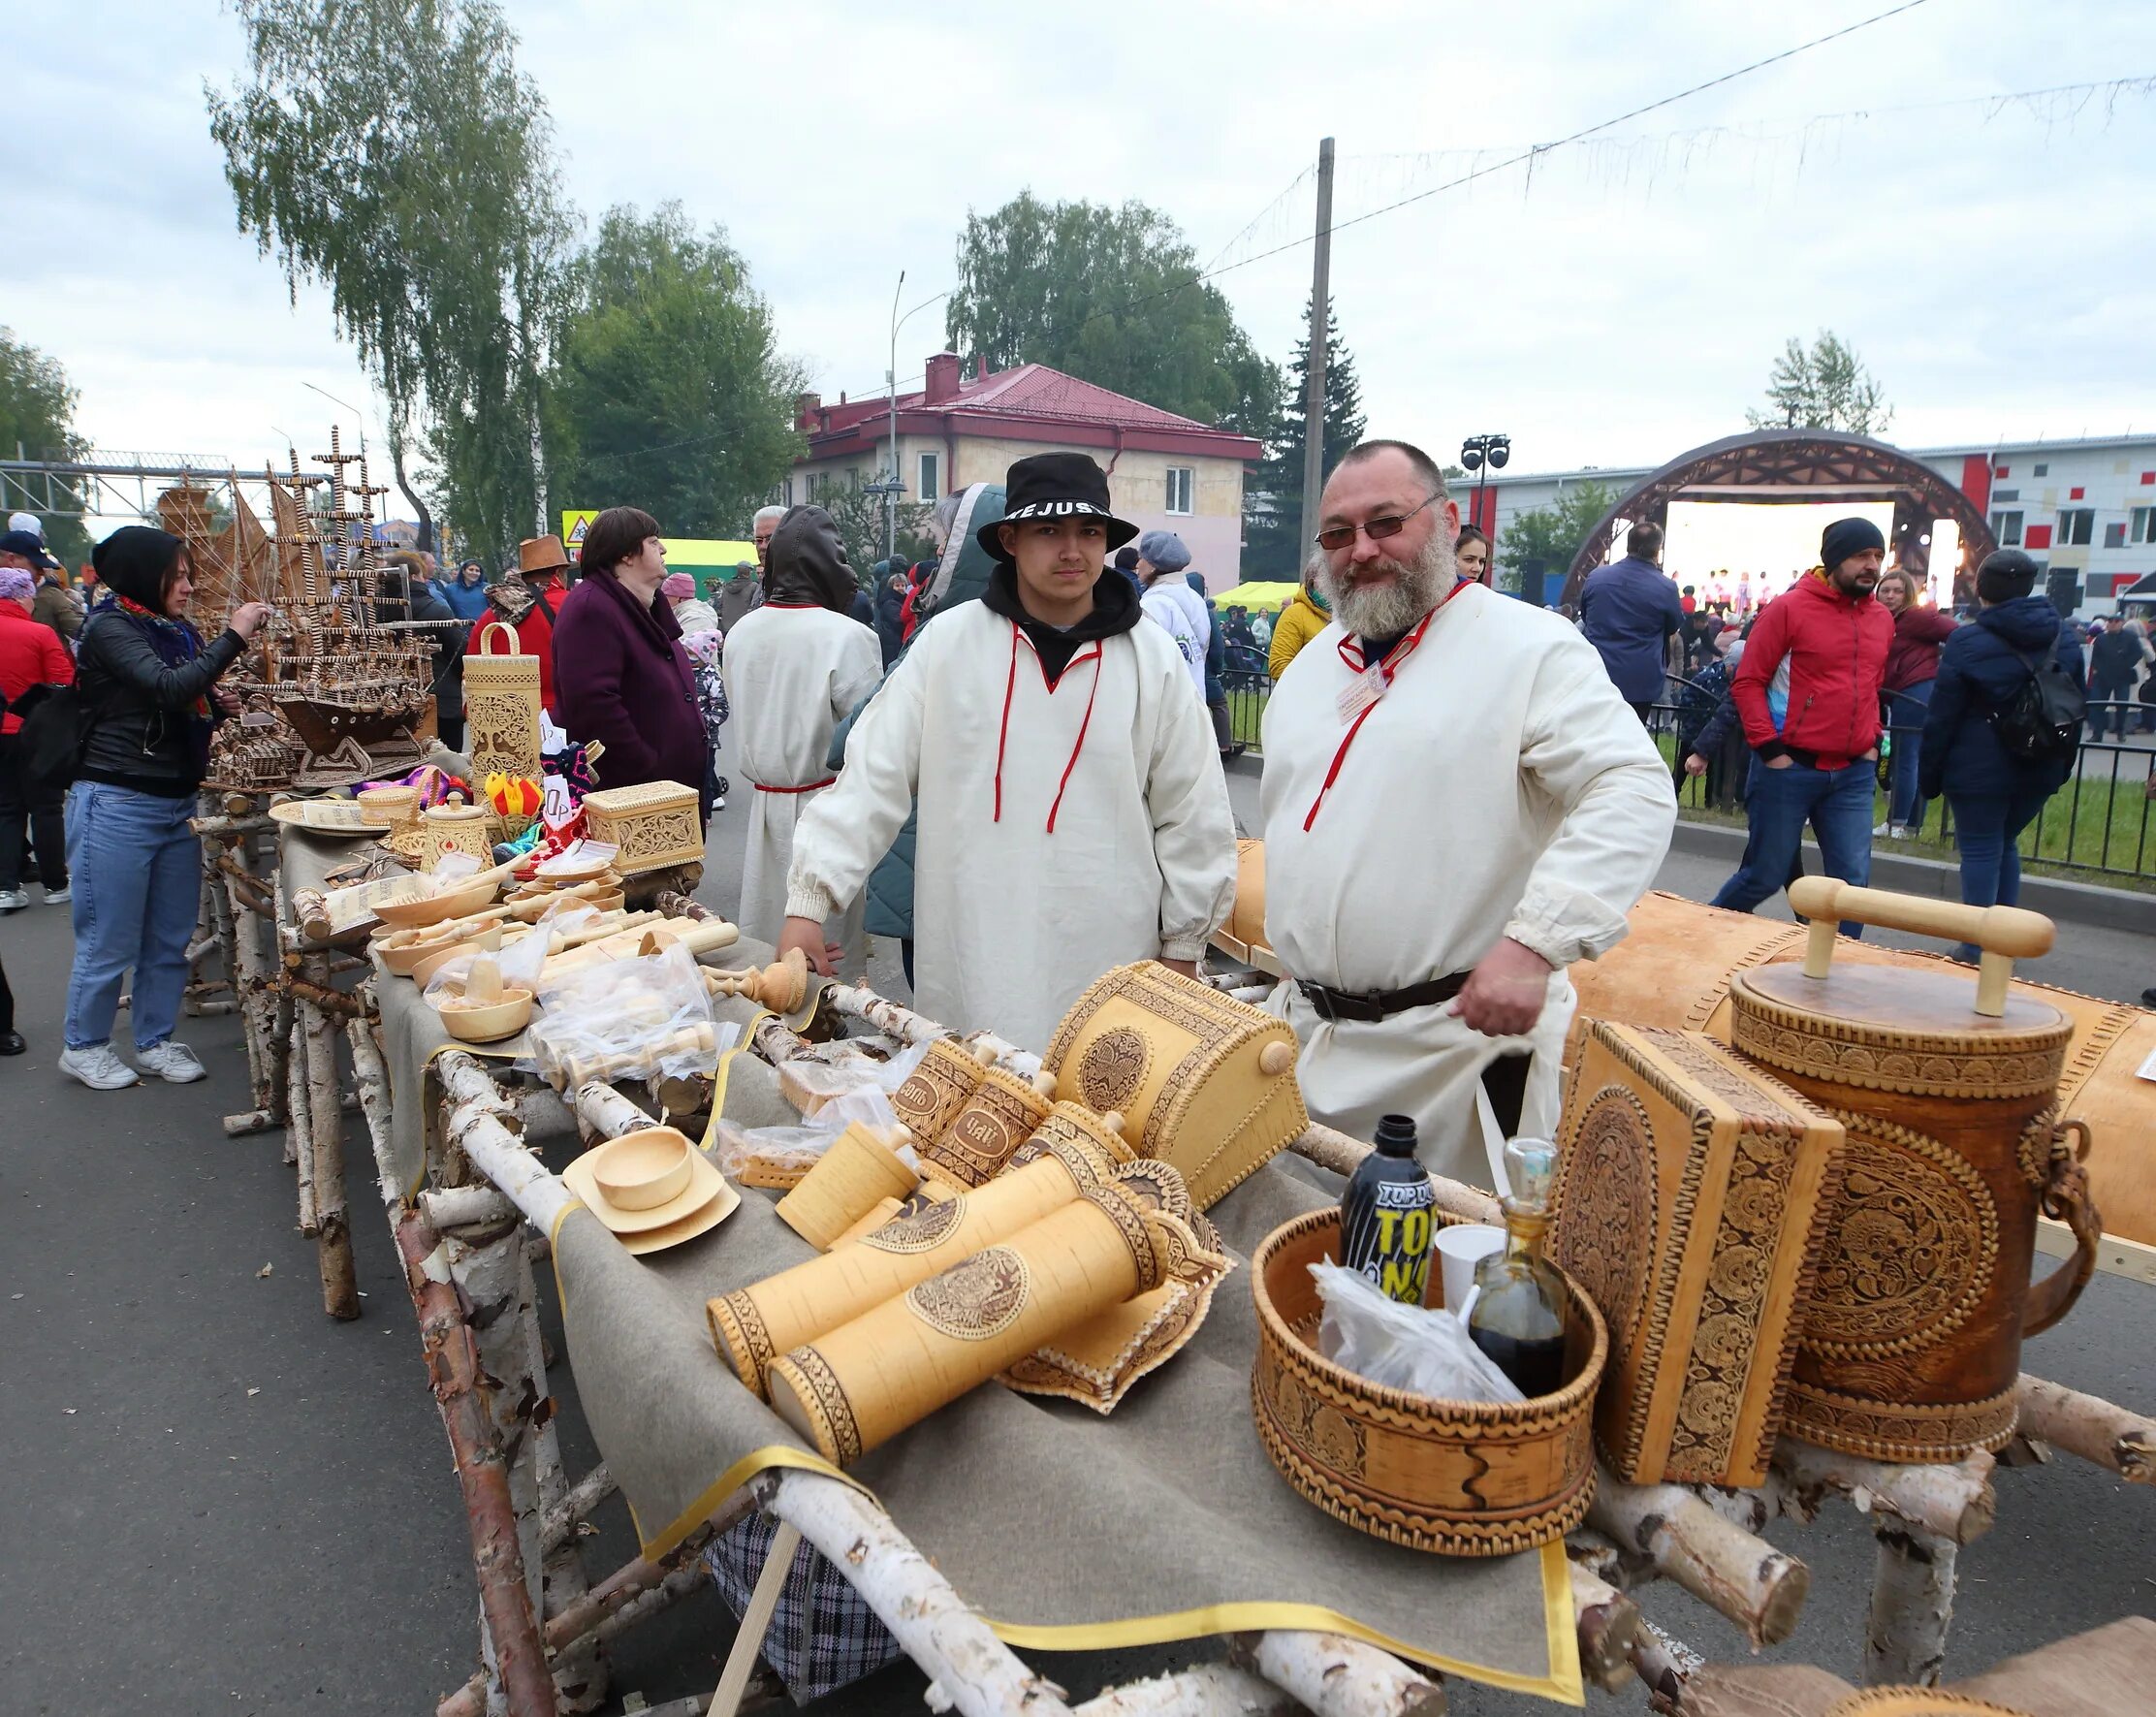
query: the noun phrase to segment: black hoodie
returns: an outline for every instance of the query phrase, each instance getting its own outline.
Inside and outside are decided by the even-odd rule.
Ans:
[[[860,589],[832,516],[819,506],[801,505],[788,512],[777,526],[768,549],[766,602],[780,605],[818,606],[849,617]]]
[[[1105,569],[1093,588],[1094,606],[1089,614],[1069,627],[1062,630],[1034,618],[1023,606],[1013,565],[1002,563],[996,565],[982,598],[987,609],[1016,622],[1034,646],[1051,690],[1083,644],[1133,631],[1143,617],[1139,596],[1129,581],[1119,570]]]

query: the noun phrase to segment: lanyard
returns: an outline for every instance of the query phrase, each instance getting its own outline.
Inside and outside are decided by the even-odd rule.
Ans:
[[[1306,833],[1313,827],[1325,798],[1340,774],[1347,755],[1359,730],[1381,699],[1382,688],[1389,685],[1410,654],[1417,648],[1439,613],[1463,588],[1474,581],[1459,579],[1443,599],[1374,666],[1364,661],[1360,641],[1346,637],[1336,646],[1344,663],[1363,678],[1375,670],[1379,681],[1370,688],[1368,699],[1353,717],[1337,749],[1318,793],[1311,807],[1303,826]]]

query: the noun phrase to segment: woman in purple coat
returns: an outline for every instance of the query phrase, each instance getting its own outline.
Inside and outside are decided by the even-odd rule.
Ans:
[[[558,723],[577,742],[602,741],[606,750],[596,766],[601,787],[614,788],[666,779],[699,788],[701,817],[711,814],[705,731],[692,664],[683,650],[680,625],[659,588],[667,572],[658,521],[639,509],[622,507],[605,510],[590,523],[581,549],[581,580],[563,601],[553,627],[554,673]]]

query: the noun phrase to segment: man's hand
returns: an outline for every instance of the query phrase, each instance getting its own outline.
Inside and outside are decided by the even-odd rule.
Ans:
[[[804,954],[811,970],[823,976],[836,976],[836,963],[842,951],[839,944],[826,942],[821,922],[805,917],[789,916],[784,921],[777,951],[781,960],[788,952],[798,949]]]
[[[1708,759],[1696,753],[1692,753],[1685,758],[1683,767],[1687,776],[1696,778],[1703,775],[1709,767]]]
[[[1192,960],[1170,959],[1160,955],[1157,962],[1173,970],[1193,979],[1197,977],[1197,963]]]
[[[1539,955],[1507,938],[1501,939],[1475,967],[1459,996],[1446,1005],[1445,1011],[1462,1019],[1473,1030],[1491,1036],[1522,1035],[1534,1028],[1544,1006],[1551,965]]]
[[[1784,753],[1765,761],[1765,768],[1780,770],[1793,767],[1793,759]]]

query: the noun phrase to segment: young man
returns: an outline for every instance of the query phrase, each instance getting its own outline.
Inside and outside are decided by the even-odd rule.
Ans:
[[[739,621],[724,641],[720,673],[731,706],[741,771],[751,786],[750,825],[737,921],[746,934],[764,940],[777,938],[787,910],[788,878],[799,821],[834,780],[826,760],[834,727],[875,688],[883,668],[874,630],[849,617],[859,588],[835,523],[821,506],[799,506],[786,513],[767,545],[765,601]],[[851,901],[839,934],[850,977],[866,968],[866,942],[860,906]],[[818,919],[816,946],[823,948],[822,915]]]
[[[1232,816],[1210,728],[1182,655],[1160,628],[1144,624],[1128,581],[1103,569],[1106,554],[1137,533],[1112,513],[1106,477],[1086,455],[1054,452],[1019,461],[1008,471],[1005,515],[975,533],[997,564],[983,600],[938,611],[856,721],[838,784],[811,804],[797,830],[781,949],[801,947],[819,970],[831,970],[821,922],[854,897],[919,799],[914,914],[916,989],[921,1011],[958,1030],[988,1029],[1037,1052],[1085,987],[1111,967],[1152,957],[1189,972],[1232,904],[1236,868]]]
[[[1817,834],[1825,874],[1858,885],[1868,882],[1880,718],[1880,693],[1895,623],[1873,594],[1885,556],[1885,539],[1876,525],[1860,517],[1831,523],[1823,533],[1822,566],[1766,605],[1755,624],[1730,692],[1754,755],[1746,797],[1750,831],[1741,865],[1709,904],[1748,912],[1785,886],[1794,872],[1807,820]],[[1861,926],[1844,922],[1843,934],[1859,936]]]

